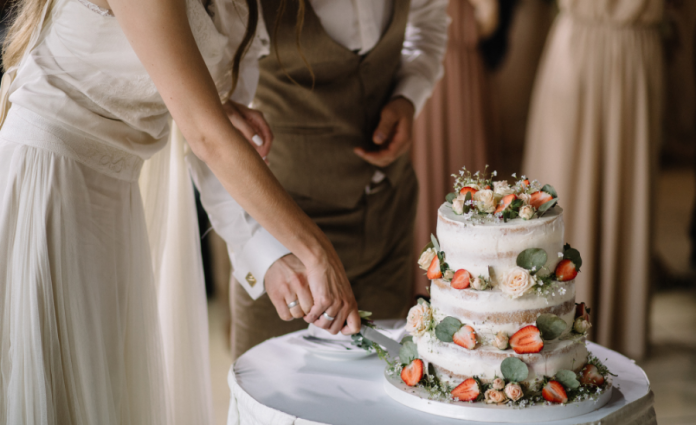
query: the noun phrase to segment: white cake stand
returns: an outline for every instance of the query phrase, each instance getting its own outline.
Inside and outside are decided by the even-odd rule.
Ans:
[[[390,376],[385,369],[384,378],[384,387],[387,394],[395,401],[414,409],[436,415],[457,419],[484,422],[533,423],[561,420],[583,415],[599,409],[608,403],[611,398],[612,387],[608,387],[597,399],[570,403],[563,405],[555,405],[539,404],[522,408],[502,405],[489,405],[482,402],[473,403],[465,402],[449,402],[437,401],[428,399],[429,394],[422,388],[408,387],[398,376]]]

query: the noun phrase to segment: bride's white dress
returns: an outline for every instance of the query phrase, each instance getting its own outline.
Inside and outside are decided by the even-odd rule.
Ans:
[[[207,339],[207,321],[193,205],[190,178],[184,169],[185,145],[177,131],[170,132],[170,117],[159,94],[111,13],[83,0],[56,0],[28,53],[24,57],[10,89],[11,108],[0,132],[0,423],[56,425],[206,424],[212,422]],[[246,6],[242,0],[215,0],[208,12],[198,0],[187,0],[189,19],[196,41],[223,99],[229,96],[231,85],[231,58],[246,28]],[[196,180],[212,178],[209,170],[188,152],[188,159]],[[246,102],[250,93],[234,93]]]

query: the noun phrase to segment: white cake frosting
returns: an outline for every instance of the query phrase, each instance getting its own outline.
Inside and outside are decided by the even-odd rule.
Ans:
[[[430,291],[434,323],[438,323],[448,316],[456,318],[463,324],[472,326],[476,332],[479,344],[471,351],[452,343],[439,341],[432,331],[415,339],[420,357],[434,366],[441,378],[455,385],[470,377],[476,376],[485,382],[502,376],[500,366],[505,357],[516,356],[529,366],[528,382],[544,376],[553,376],[560,370],[579,370],[588,360],[584,337],[570,334],[575,316],[575,281],[555,283],[543,297],[533,290],[516,299],[500,291],[499,282],[508,271],[516,266],[517,256],[527,248],[543,248],[548,256],[545,268],[540,273],[551,274],[561,259],[558,254],[563,252],[564,240],[564,227],[561,207],[555,207],[542,217],[529,220],[515,219],[505,222],[486,221],[472,222],[453,212],[450,204],[446,203],[439,208],[437,234],[441,252],[445,252],[445,260],[452,270],[466,269],[474,276],[490,277],[493,287],[485,291],[452,288],[447,280],[433,279]],[[542,351],[535,354],[516,354],[511,348],[501,350],[492,345],[495,337],[500,331],[509,336],[526,326],[535,324],[538,316],[545,313],[554,314],[566,322],[567,328],[561,337],[552,341],[545,341]]]
[[[441,250],[446,253],[446,261],[453,270],[464,268],[474,275],[489,276],[489,265],[495,273],[491,277],[494,281],[510,268],[515,266],[518,254],[528,248],[542,248],[548,253],[546,267],[552,272],[560,260],[558,253],[563,252],[564,238],[564,227],[561,207],[555,207],[542,217],[526,221],[518,218],[507,222],[495,222],[473,223],[454,213],[449,203],[445,203],[438,210],[437,235]]]

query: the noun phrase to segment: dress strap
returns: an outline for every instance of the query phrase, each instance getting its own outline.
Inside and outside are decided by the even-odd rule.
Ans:
[[[11,105],[9,101],[10,88],[18,70],[32,50],[36,47],[45,23],[47,14],[52,10],[54,3],[62,0],[47,0],[43,8],[39,22],[33,31],[29,42],[19,62],[7,70],[3,76],[0,85],[0,129],[6,118]]]

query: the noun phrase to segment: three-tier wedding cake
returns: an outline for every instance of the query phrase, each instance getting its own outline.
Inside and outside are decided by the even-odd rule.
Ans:
[[[493,176],[463,170],[456,178],[455,190],[438,210],[437,235],[421,254],[419,264],[431,279],[430,302],[421,299],[409,312],[407,329],[413,337],[403,341],[399,362],[394,369],[407,385],[425,387],[432,394],[458,401],[483,401],[489,404],[522,406],[543,402],[563,404],[595,397],[610,387],[609,372],[586,348],[586,334],[589,327],[589,311],[583,303],[576,305],[574,280],[582,264],[580,253],[564,241],[563,213],[553,188],[522,176],[511,183],[493,180]]]

